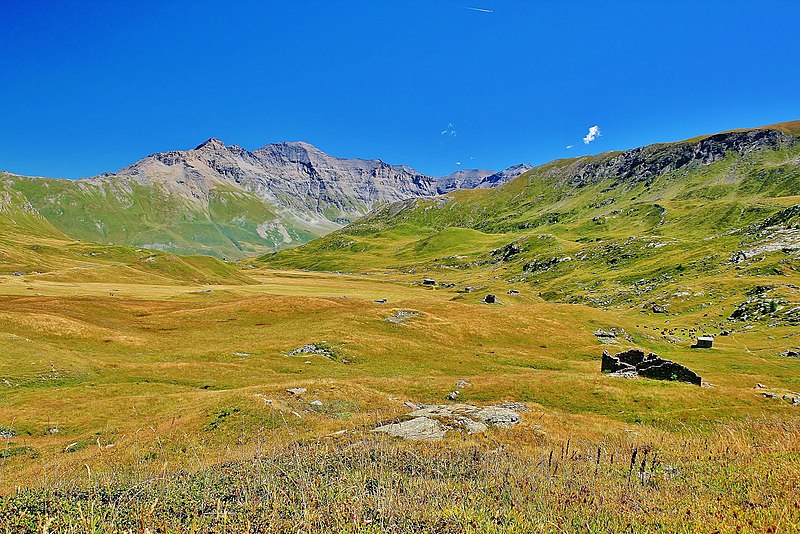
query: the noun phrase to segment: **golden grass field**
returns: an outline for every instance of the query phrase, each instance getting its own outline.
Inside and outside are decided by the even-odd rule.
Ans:
[[[80,276],[58,272],[0,277],[0,429],[14,432],[2,440],[0,523],[9,531],[205,531],[426,531],[459,532],[512,531],[795,531],[800,523],[800,409],[786,401],[765,398],[755,386],[759,382],[778,394],[800,390],[800,361],[778,355],[788,343],[796,344],[798,332],[790,327],[752,329],[717,339],[713,350],[699,351],[661,336],[665,329],[712,328],[715,319],[698,313],[666,316],[644,313],[638,308],[603,309],[545,302],[526,284],[519,295],[506,295],[511,285],[487,271],[444,271],[436,278],[460,285],[450,289],[422,287],[421,276],[397,271],[351,274],[245,269],[248,283],[235,285],[145,284],[115,279],[113,269],[103,265],[81,269]],[[461,378],[471,382],[458,401],[484,406],[510,400],[526,404],[520,426],[470,436],[452,433],[440,443],[402,442],[370,432],[378,423],[397,420],[409,410],[403,402],[440,404]],[[609,350],[639,346],[692,368],[714,386],[708,389],[675,382],[615,379],[599,373],[602,346],[592,332],[613,327],[624,328],[633,338]],[[305,344],[325,342],[339,357],[285,354]],[[384,321],[399,309],[420,313],[400,325]],[[490,291],[499,295],[498,305],[481,304],[478,299]],[[299,399],[284,390],[296,387],[308,388]],[[482,289],[473,293],[456,292],[467,283]]]

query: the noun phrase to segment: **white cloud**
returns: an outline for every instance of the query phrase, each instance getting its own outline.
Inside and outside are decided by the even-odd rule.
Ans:
[[[588,133],[583,139],[584,144],[588,144],[600,137],[602,137],[602,134],[598,125],[590,127]]]
[[[457,133],[452,123],[448,123],[448,125],[441,133],[442,136],[448,135],[453,137],[457,136]]]
[[[568,145],[564,148],[568,149],[572,149],[574,145],[570,144],[571,145]]]
[[[460,166],[462,164],[459,160],[458,162],[457,160],[456,165]]]

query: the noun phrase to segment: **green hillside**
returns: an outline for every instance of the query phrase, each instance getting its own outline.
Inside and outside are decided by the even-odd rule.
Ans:
[[[141,184],[130,180],[110,179],[101,183],[59,179],[33,178],[0,174],[2,187],[29,204],[54,228],[74,239],[126,246],[157,248],[176,254],[202,254],[231,259],[238,259],[275,249],[283,243],[283,235],[272,221],[281,222],[270,206],[253,193],[219,187],[210,191],[208,201],[191,200],[171,193],[158,184]],[[309,230],[286,224],[285,231],[299,242],[306,242],[316,235]]]
[[[769,532],[784,532],[800,522],[797,473],[800,468],[800,359],[796,358],[800,320],[800,143],[781,128],[730,133],[553,163],[537,168],[500,188],[394,203],[343,229],[299,248],[251,259],[248,270],[209,256],[180,256],[144,248],[75,241],[74,234],[96,223],[80,206],[103,211],[105,201],[63,185],[75,204],[38,210],[48,202],[43,180],[36,195],[22,181],[0,181],[0,461],[0,532],[154,531],[534,532],[558,529],[606,532],[701,531],[710,525]],[[602,373],[602,355],[632,348],[653,352],[698,374],[701,384]],[[171,232],[186,213],[138,192],[139,205],[129,212],[109,196],[107,213],[118,219],[116,240],[130,223]],[[455,417],[441,423],[419,416],[418,408],[517,414],[517,424],[477,427]],[[207,211],[215,221],[258,216],[259,206],[238,211],[248,200],[234,191],[216,192]],[[395,437],[383,430],[408,423],[434,425],[443,435]],[[692,345],[700,334],[714,335],[713,347],[696,350]],[[382,522],[353,525],[361,507]]]
[[[7,182],[0,179],[0,275],[16,274],[29,281],[38,280],[85,282],[104,281],[156,284],[197,283],[220,284],[240,284],[253,282],[235,267],[212,257],[204,256],[182,256],[155,250],[83,242],[72,239],[57,229],[34,208],[22,194],[17,191]]]
[[[500,282],[487,288],[501,290],[507,283],[531,285],[544,299],[607,306],[655,304],[669,309],[697,309],[707,301],[709,291],[729,296],[745,286],[798,280],[800,242],[800,144],[789,132],[797,131],[797,122],[771,128],[733,132],[621,152],[557,161],[538,167],[500,188],[460,191],[434,199],[415,199],[382,208],[353,224],[305,246],[261,257],[256,263],[261,265],[331,271],[394,269],[437,278],[466,278],[466,273],[487,272]],[[787,298],[783,289],[775,298]]]

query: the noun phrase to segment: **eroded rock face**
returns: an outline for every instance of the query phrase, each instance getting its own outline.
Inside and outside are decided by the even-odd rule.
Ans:
[[[669,360],[664,359],[652,353],[646,354],[640,349],[631,349],[612,356],[607,351],[603,351],[601,366],[601,371],[617,376],[632,378],[640,376],[653,379],[679,381],[690,383],[700,386],[703,382],[700,376],[684,366]]]
[[[482,407],[466,404],[448,404],[440,405],[419,406],[414,410],[406,415],[412,418],[402,422],[389,424],[378,427],[373,431],[386,433],[393,436],[411,440],[441,440],[449,430],[465,431],[470,434],[485,432],[490,426],[509,427],[518,424],[521,420],[518,412],[506,406],[492,406]]]
[[[762,129],[737,132],[727,132],[709,136],[692,143],[655,144],[622,152],[612,158],[575,165],[572,175],[566,180],[572,185],[581,187],[612,178],[622,183],[631,184],[642,182],[649,184],[658,177],[664,174],[689,165],[708,165],[722,159],[729,153],[745,154],[766,148],[773,149],[793,145],[797,142],[792,136],[777,130]]]

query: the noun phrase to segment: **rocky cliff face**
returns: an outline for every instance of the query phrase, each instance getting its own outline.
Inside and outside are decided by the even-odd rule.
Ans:
[[[195,202],[207,202],[211,191],[220,188],[240,189],[258,196],[274,207],[276,211],[310,226],[325,229],[345,224],[369,211],[373,206],[413,197],[437,195],[436,179],[419,173],[408,167],[388,164],[379,160],[343,159],[328,155],[309,144],[300,142],[271,144],[251,152],[237,146],[227,146],[217,139],[210,139],[193,150],[154,154],[122,170],[86,180],[90,185],[115,181],[133,181],[140,184],[157,183],[173,194]]]
[[[403,165],[392,165],[376,159],[346,159],[330,156],[308,143],[294,142],[270,144],[252,151],[211,138],[192,150],[156,153],[118,171],[75,181],[17,177],[12,188],[52,223],[76,239],[148,247],[182,253],[202,253],[234,258],[299,244],[339,228],[357,219],[376,207],[412,198],[429,197],[464,187],[489,187],[482,180],[493,175],[493,171],[461,171],[443,179],[427,176]]]
[[[558,176],[561,182],[577,187],[583,186],[613,177],[621,183],[649,183],[658,177],[679,169],[685,170],[697,165],[709,165],[724,158],[729,154],[746,155],[752,152],[764,149],[775,149],[792,146],[797,142],[797,138],[782,131],[770,129],[759,129],[746,131],[722,133],[702,138],[698,140],[675,143],[650,145],[614,154],[568,160],[563,165],[553,164],[544,175]]]
[[[518,164],[502,171],[496,172],[484,170],[461,170],[447,176],[438,179],[438,193],[443,194],[459,189],[490,188],[502,185],[510,181],[533,168],[531,164]]]
[[[493,171],[474,169],[467,169],[457,171],[447,176],[438,179],[438,193],[443,194],[457,189],[481,187],[479,186],[485,179],[493,174]]]

